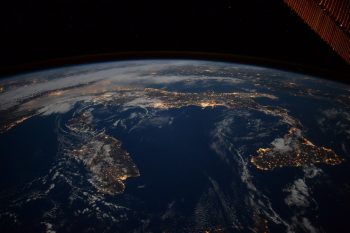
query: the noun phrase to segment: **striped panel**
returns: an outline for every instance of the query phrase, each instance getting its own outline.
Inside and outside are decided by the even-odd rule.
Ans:
[[[326,42],[348,63],[350,64],[350,0],[284,0],[285,3],[292,9]]]

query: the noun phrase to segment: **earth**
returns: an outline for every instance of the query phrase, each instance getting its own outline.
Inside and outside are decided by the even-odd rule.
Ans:
[[[348,232],[350,211],[350,86],[298,73],[250,65],[200,60],[130,60],[61,67],[0,79],[0,232],[7,232],[273,232]]]

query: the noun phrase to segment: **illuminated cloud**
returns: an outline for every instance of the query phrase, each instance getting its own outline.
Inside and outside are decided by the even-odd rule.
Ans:
[[[289,192],[289,194],[285,199],[285,203],[289,206],[308,207],[310,203],[309,200],[309,191],[307,186],[304,180],[302,179],[298,179],[294,181],[294,182],[291,186],[283,190],[286,192]]]

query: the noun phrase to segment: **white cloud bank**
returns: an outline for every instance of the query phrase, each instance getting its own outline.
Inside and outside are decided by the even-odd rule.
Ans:
[[[161,84],[164,85],[180,82],[184,82],[188,81],[192,83],[199,81],[205,81],[222,82],[236,84],[244,81],[233,77],[229,77],[192,75],[177,75],[176,73],[168,75],[164,75],[156,74],[171,68],[185,66],[191,66],[195,67],[200,65],[215,66],[225,63],[216,63],[200,61],[182,60],[146,60],[140,61],[119,62],[85,65],[83,66],[69,67],[38,72],[25,75],[22,80],[27,82],[21,86],[21,79],[15,77],[14,79],[18,85],[7,89],[2,93],[0,93],[0,110],[5,110],[17,105],[24,101],[24,104],[32,99],[46,99],[46,104],[37,107],[41,112],[46,114],[55,113],[61,113],[69,110],[74,103],[74,101],[89,93],[94,95],[108,91],[115,91],[117,86],[128,87],[138,87],[142,88],[146,86]],[[47,98],[46,93],[50,93],[57,90],[64,90],[62,95],[57,95],[52,98]],[[0,86],[8,84],[9,80],[2,80]],[[241,65],[230,64],[231,67],[241,67]],[[40,81],[35,81],[37,76]],[[26,107],[34,108],[34,105]],[[68,96],[72,99],[68,100]],[[73,90],[78,89],[79,91]]]
[[[286,192],[289,192],[289,194],[285,199],[285,203],[289,206],[307,207],[310,205],[309,198],[309,191],[307,186],[304,180],[302,179],[298,179],[294,181],[294,182],[291,186],[283,190]]]

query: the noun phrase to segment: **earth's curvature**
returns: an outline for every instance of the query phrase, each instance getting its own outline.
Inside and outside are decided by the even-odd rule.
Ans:
[[[98,63],[40,71],[0,80],[0,232],[245,232],[347,232],[350,226],[348,219],[350,215],[350,86],[310,76],[267,68],[230,63],[192,60],[136,60],[131,61]]]

